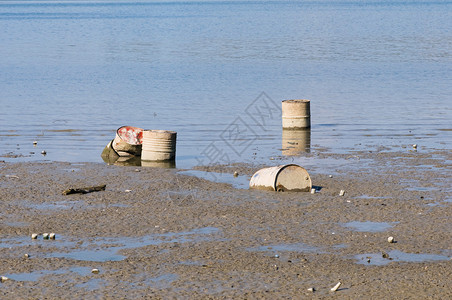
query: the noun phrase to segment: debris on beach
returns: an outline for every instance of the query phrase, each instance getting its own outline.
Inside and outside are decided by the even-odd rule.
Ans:
[[[339,194],[339,196],[344,196],[345,194],[345,190],[341,190]]]
[[[394,237],[390,236],[391,237],[388,237],[387,241],[390,243],[394,243],[395,242]]]
[[[258,171],[252,176],[249,185],[250,188],[276,191],[280,192],[287,191],[310,192],[312,188],[312,184],[311,179],[307,171],[303,168],[295,164],[289,164],[287,165],[283,165],[265,168]]]
[[[341,285],[341,282],[338,282],[332,289],[331,287],[331,291],[334,292],[338,290]]]
[[[105,183],[104,185],[88,187],[78,188],[70,188],[63,191],[62,194],[65,195],[73,194],[78,193],[84,194],[92,192],[104,191],[106,187]]]

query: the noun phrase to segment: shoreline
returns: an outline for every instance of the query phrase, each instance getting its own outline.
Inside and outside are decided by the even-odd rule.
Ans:
[[[186,175],[179,169],[115,166],[98,163],[28,162],[0,162],[0,209],[1,231],[0,252],[1,258],[0,275],[11,279],[0,284],[0,294],[4,299],[63,298],[202,298],[216,299],[229,298],[325,298],[352,299],[363,298],[446,299],[452,295],[448,286],[452,275],[451,182],[448,172],[452,165],[452,151],[435,150],[428,152],[355,152],[351,155],[331,153],[316,155],[317,164],[307,169],[314,185],[321,190],[317,193],[279,193],[235,188],[229,184]],[[249,177],[262,166],[238,163],[231,166],[198,166],[194,170],[230,174],[236,171],[242,176]],[[107,184],[105,191],[62,196],[62,191],[69,188]],[[31,233],[55,232],[56,240],[31,239]],[[343,283],[336,292],[329,291],[339,282]],[[387,243],[391,235],[397,243]],[[345,196],[339,196],[339,190],[345,190]],[[99,270],[98,275],[90,272],[95,268]]]

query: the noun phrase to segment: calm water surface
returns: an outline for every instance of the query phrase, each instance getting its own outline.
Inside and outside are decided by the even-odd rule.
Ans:
[[[285,155],[284,149],[291,145],[296,155],[319,151],[347,152],[384,146],[390,150],[413,144],[429,149],[452,149],[452,41],[451,26],[452,2],[448,1],[325,1],[213,1],[209,2],[101,1],[0,1],[0,157],[3,161],[37,161],[103,162],[99,154],[121,125],[130,125],[148,129],[174,130],[178,132],[177,167],[184,167],[226,161],[268,160],[272,156]],[[285,141],[281,126],[280,102],[284,99],[311,99],[312,130]],[[45,157],[39,153],[43,150],[48,151]],[[8,154],[20,155],[12,159]]]

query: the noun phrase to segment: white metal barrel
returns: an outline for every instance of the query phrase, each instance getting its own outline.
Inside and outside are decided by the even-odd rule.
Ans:
[[[288,129],[295,129],[308,128],[311,126],[310,117],[310,100],[302,99],[298,99],[294,100],[286,100],[282,101],[282,124],[283,128]]]
[[[141,156],[141,161],[158,161],[173,160],[175,159],[176,145],[176,141],[177,133],[173,131],[159,130],[143,130],[143,142]]]
[[[310,153],[311,135],[311,131],[310,127],[305,129],[293,130],[282,129],[282,155],[287,156],[295,156],[301,153]]]
[[[112,146],[119,156],[127,156],[134,155],[138,156],[141,155],[142,147],[142,139],[143,129],[137,127],[129,126],[123,126],[117,129],[115,138],[112,143]]]
[[[289,191],[310,192],[312,185],[311,179],[307,171],[303,168],[294,164],[290,164],[288,165],[284,165],[265,168],[258,171],[253,175],[250,181],[250,188],[254,189],[258,189],[278,191]]]

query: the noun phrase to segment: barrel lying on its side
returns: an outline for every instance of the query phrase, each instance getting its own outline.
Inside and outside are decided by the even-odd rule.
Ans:
[[[312,187],[311,179],[307,171],[303,168],[294,164],[290,164],[288,165],[284,165],[265,168],[258,171],[253,175],[250,181],[250,188],[278,191],[288,191],[309,192]]]

